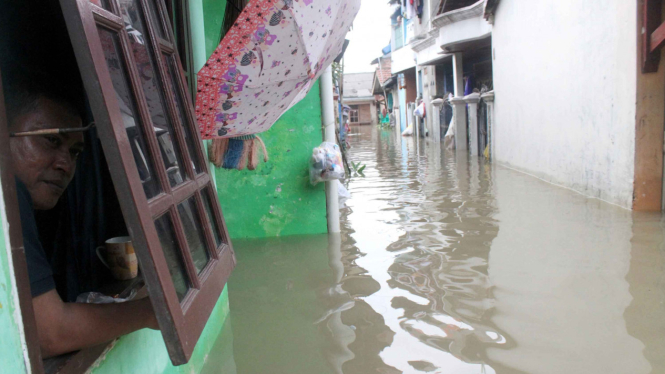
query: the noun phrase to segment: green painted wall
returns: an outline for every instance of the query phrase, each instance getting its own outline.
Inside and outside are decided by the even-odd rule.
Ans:
[[[8,373],[25,373],[26,370],[23,353],[23,347],[21,339],[22,331],[20,324],[20,311],[18,307],[16,298],[17,292],[15,285],[13,273],[11,270],[12,265],[9,258],[8,239],[5,228],[8,226],[3,202],[0,194],[1,221],[0,232],[0,329],[2,336],[0,340],[0,361],[2,368],[0,371]]]
[[[205,39],[205,46],[206,56],[210,56],[219,44],[221,36],[222,28],[227,2],[226,0],[203,0],[203,10]]]
[[[260,135],[266,145],[270,158],[268,163],[261,162],[256,171],[217,169],[216,174],[218,194],[228,228],[232,238],[254,238],[302,234],[318,234],[327,232],[325,189],[323,183],[311,187],[309,180],[308,162],[313,148],[322,142],[319,85],[318,81],[303,100],[282,116],[270,130]]]
[[[327,233],[325,193],[322,183],[315,187],[309,185],[307,164],[313,148],[319,145],[322,141],[319,87],[318,82],[311,90],[308,96],[286,113],[282,117],[270,130],[260,135],[266,144],[271,160],[266,164],[262,164],[254,171],[244,171],[216,169],[215,174],[219,196],[226,222],[232,238],[253,238],[300,234]],[[226,4],[225,0],[203,0],[206,56],[210,56],[219,43]]]

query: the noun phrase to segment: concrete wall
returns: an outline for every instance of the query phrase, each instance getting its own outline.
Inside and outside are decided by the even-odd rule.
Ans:
[[[362,124],[368,124],[372,123],[372,117],[371,108],[370,104],[361,104],[363,105],[358,105],[359,119],[359,123]]]
[[[418,94],[418,87],[415,69],[410,69],[404,72],[406,90],[406,99],[407,103],[410,102],[415,102]]]
[[[481,16],[463,20],[446,25],[439,29],[439,34],[436,45],[442,48],[461,42],[481,39],[486,37],[492,33],[492,26]],[[542,4],[538,4],[537,8],[542,12],[545,8]],[[532,4],[534,7],[536,4]]]
[[[219,198],[230,234],[234,238],[253,238],[302,234],[327,233],[325,189],[322,183],[312,187],[309,181],[308,164],[313,148],[322,142],[319,85],[318,81],[305,98],[281,117],[273,127],[260,135],[266,144],[270,157],[268,164],[261,161],[259,166],[255,171],[218,169],[216,177]]]
[[[410,47],[406,46],[396,50],[391,51],[391,71],[394,75],[407,69],[415,67],[416,59],[416,54]]]
[[[637,2],[620,0],[540,0],[503,0],[498,8],[493,29],[494,83],[496,95],[495,122],[493,136],[495,160],[511,167],[531,173],[546,180],[628,208],[632,206],[635,142],[637,49]]]

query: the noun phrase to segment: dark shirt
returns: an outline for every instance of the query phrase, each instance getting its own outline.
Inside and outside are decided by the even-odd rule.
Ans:
[[[32,297],[38,296],[56,288],[52,268],[39,238],[39,234],[36,223],[32,199],[27,188],[22,182],[17,179],[16,182],[19,207],[25,253],[27,264]]]

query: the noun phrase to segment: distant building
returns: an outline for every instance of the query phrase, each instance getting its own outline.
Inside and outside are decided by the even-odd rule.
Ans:
[[[450,123],[454,126],[456,150],[475,157],[485,154],[493,161],[620,206],[637,210],[665,210],[663,143],[665,116],[665,65],[662,9],[657,1],[590,0],[582,3],[556,0],[429,0],[414,9],[414,3],[391,0],[391,72],[396,82],[394,108],[398,107],[403,129],[405,118],[411,124],[413,103],[421,96],[426,108],[427,116],[420,137],[427,136],[435,143],[443,139]]]
[[[373,93],[374,73],[370,72],[368,73],[363,73],[345,74],[343,81],[343,104],[347,105],[351,108],[349,114],[349,124],[354,125],[373,124],[377,124],[378,120],[376,104],[376,100]]]

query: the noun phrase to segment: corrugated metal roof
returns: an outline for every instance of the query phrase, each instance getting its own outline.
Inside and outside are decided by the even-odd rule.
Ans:
[[[348,99],[364,97],[372,97],[373,95],[372,91],[373,87],[374,73],[370,72],[368,73],[362,73],[344,74],[343,98]]]

